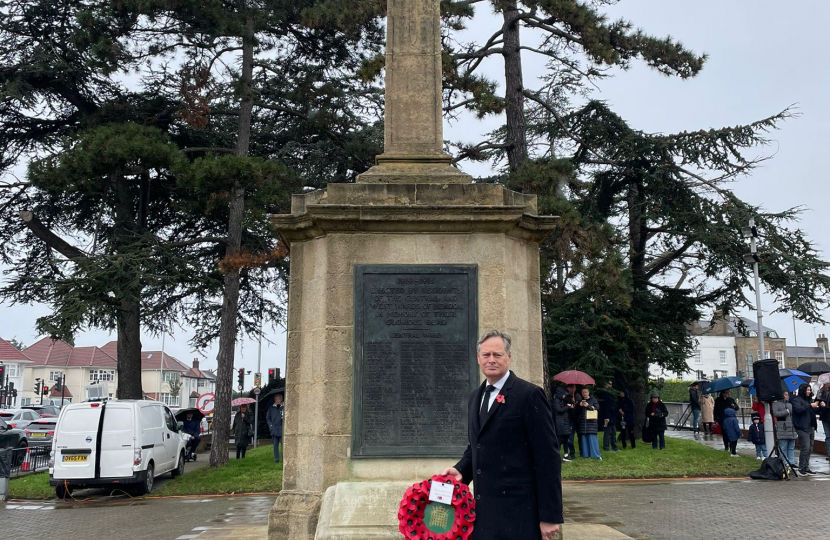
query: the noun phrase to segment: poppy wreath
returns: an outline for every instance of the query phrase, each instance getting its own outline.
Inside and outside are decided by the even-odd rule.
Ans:
[[[429,479],[415,484],[407,490],[400,505],[398,514],[399,524],[399,530],[406,540],[467,540],[472,532],[475,519],[475,502],[468,486],[456,480],[452,476],[436,475]],[[451,524],[447,523],[443,528],[448,530],[443,533],[437,533],[430,530],[424,520],[426,510],[428,505],[435,504],[428,500],[432,481],[453,484],[453,495],[451,505],[454,516]]]

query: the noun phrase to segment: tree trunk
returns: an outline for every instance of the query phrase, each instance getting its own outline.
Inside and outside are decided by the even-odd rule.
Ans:
[[[123,299],[116,316],[117,322],[117,367],[118,385],[116,395],[117,399],[143,399],[141,376],[140,305],[139,300]]]
[[[527,130],[524,107],[522,65],[520,45],[520,24],[517,19],[519,12],[516,0],[512,0],[505,3],[503,14],[504,23],[503,28],[503,54],[505,65],[505,88],[507,132],[506,136],[508,163],[510,170],[517,170],[528,158]]]
[[[134,279],[130,276],[129,283],[121,283],[117,290],[120,304],[116,317],[117,331],[117,360],[118,386],[116,394],[118,399],[143,399],[141,376],[141,347],[140,336],[141,328],[140,315],[142,290],[139,279]],[[114,214],[114,229],[115,233],[114,244],[116,253],[129,250],[127,246],[139,232],[136,224],[133,197],[126,178],[123,174],[113,174],[110,178],[115,195]]]
[[[228,452],[226,444],[230,437],[231,409],[230,405],[232,394],[234,354],[237,330],[237,315],[240,285],[240,270],[236,265],[226,269],[224,280],[224,291],[221,315],[215,399],[213,443],[211,449],[210,464],[213,468],[226,465],[228,461]],[[237,156],[244,156],[248,155],[253,104],[253,68],[254,22],[252,16],[248,15],[243,39],[242,70],[242,92],[238,125]],[[245,189],[235,180],[230,203],[227,250],[226,257],[240,252],[244,219]],[[246,9],[244,0],[241,8]]]
[[[645,216],[645,200],[639,180],[635,179],[630,182],[627,197],[629,237],[629,256],[632,273],[632,308],[639,301],[642,294],[647,291],[647,283],[645,266],[646,260],[647,226],[647,220]],[[637,351],[631,360],[637,368],[638,378],[631,386],[631,396],[635,405],[635,420],[637,425],[642,427],[645,423],[645,407],[648,400],[648,357],[643,351]],[[645,328],[640,332],[647,332]]]

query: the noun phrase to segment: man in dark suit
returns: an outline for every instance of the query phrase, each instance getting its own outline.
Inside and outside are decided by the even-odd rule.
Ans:
[[[469,403],[468,446],[461,460],[453,467],[449,467],[442,473],[468,484],[473,480],[476,503],[476,518],[472,540],[551,540],[559,532],[563,517],[559,451],[550,405],[544,392],[541,388],[519,378],[509,370],[511,341],[510,336],[497,330],[492,330],[483,335],[478,344],[478,363],[486,380],[471,397]]]

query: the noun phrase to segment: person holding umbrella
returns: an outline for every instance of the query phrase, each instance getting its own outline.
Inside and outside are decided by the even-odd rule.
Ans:
[[[236,459],[245,458],[247,447],[251,442],[252,436],[252,418],[248,410],[247,404],[240,404],[240,409],[236,414],[233,421],[232,430],[234,434],[236,449]]]
[[[815,475],[816,473],[809,468],[809,461],[812,451],[814,443],[815,431],[817,427],[816,414],[816,410],[823,404],[813,400],[812,389],[809,384],[805,383],[798,388],[798,394],[791,400],[793,409],[793,421],[797,435],[800,448],[799,459],[799,474],[804,475]]]
[[[192,410],[187,410],[185,418],[183,422],[183,431],[187,434],[191,436],[186,445],[186,454],[190,460],[196,460],[196,451],[200,443],[201,425],[200,419],[196,419]]]
[[[826,405],[820,408],[819,413],[819,417],[822,422],[823,429],[825,436],[825,442],[827,455],[826,459],[830,461],[830,406],[827,405],[830,404],[830,374],[824,374],[819,377],[820,388],[817,395],[817,400],[824,403]]]
[[[731,397],[728,389],[721,391],[718,398],[714,400],[714,417],[716,422],[723,428],[727,409],[731,409],[737,412],[740,409],[736,401]],[[730,451],[730,440],[726,430],[722,428],[722,437],[725,451]]]

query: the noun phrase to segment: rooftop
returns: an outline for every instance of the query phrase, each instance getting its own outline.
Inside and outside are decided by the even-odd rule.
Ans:
[[[825,352],[821,347],[813,346],[786,346],[786,356],[789,358],[805,358],[821,360],[825,360],[826,356]]]
[[[0,338],[0,360],[5,361],[22,361],[27,362],[31,360],[22,352],[13,346],[10,342]]]

